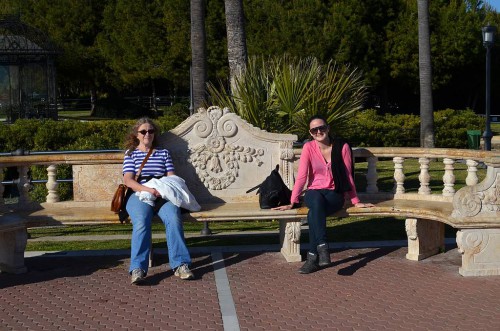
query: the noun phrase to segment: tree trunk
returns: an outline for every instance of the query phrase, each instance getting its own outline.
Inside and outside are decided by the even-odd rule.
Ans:
[[[246,70],[247,58],[246,40],[244,22],[244,17],[243,4],[242,0],[225,0],[225,11],[226,21],[227,37],[228,59],[230,71],[230,76],[231,90],[234,94],[235,88],[235,79]]]
[[[420,128],[420,146],[423,147],[434,148],[434,124],[433,109],[432,86],[432,76],[431,53],[429,19],[429,0],[417,0],[418,10],[418,31],[419,53],[419,66],[420,88],[420,117],[421,121]]]
[[[191,41],[192,63],[192,72],[191,76],[192,84],[192,103],[195,110],[203,106],[206,98],[206,79],[207,75],[206,56],[206,45],[205,22],[205,0],[191,0],[190,5],[191,3]]]

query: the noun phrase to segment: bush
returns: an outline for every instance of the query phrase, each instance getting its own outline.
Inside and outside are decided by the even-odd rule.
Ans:
[[[358,113],[350,124],[348,129],[342,132],[342,135],[348,139],[355,146],[362,146],[382,147],[386,146],[397,147],[418,147],[420,144],[419,138],[420,132],[420,119],[418,115],[398,114],[389,114],[379,115],[375,109],[370,109]],[[434,112],[435,121],[435,146],[442,148],[467,148],[467,130],[481,129],[484,120],[481,116],[477,115],[471,110],[457,110],[447,109]],[[336,132],[334,126],[332,131]]]
[[[480,130],[484,129],[485,122],[484,118],[476,114],[471,110],[457,110],[447,109],[435,113],[435,133],[436,147],[455,148],[467,148],[467,130]]]

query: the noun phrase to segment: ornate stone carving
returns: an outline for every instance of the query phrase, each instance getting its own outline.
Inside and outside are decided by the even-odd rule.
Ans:
[[[226,109],[222,110],[217,107],[211,107],[206,111],[208,116],[199,120],[194,126],[194,133],[201,138],[205,138],[202,143],[192,147],[190,157],[190,163],[194,166],[199,177],[206,187],[213,190],[222,190],[230,186],[238,176],[238,172],[240,168],[240,162],[247,163],[254,162],[259,166],[264,162],[260,159],[264,154],[264,150],[260,148],[255,148],[248,146],[233,144],[228,144],[226,138],[235,136],[238,131],[238,126],[229,116],[223,116],[230,112]],[[206,112],[203,108],[200,112]]]
[[[294,159],[293,142],[289,141],[281,141],[280,144],[281,153],[280,158],[282,160],[289,160],[289,161]]]
[[[417,219],[406,219],[405,224],[405,229],[409,240],[415,240],[418,238],[417,229]]]
[[[285,220],[280,220],[280,240],[282,247],[281,252],[288,262],[301,262],[300,247],[300,236],[301,230],[299,221],[290,222]]]
[[[464,276],[475,276],[500,275],[500,256],[498,253],[500,250],[500,229],[463,229],[458,231],[456,240],[457,242],[458,250],[462,255],[462,265],[459,269],[459,273]]]
[[[455,217],[464,216],[471,217],[476,215],[480,212],[482,208],[482,204],[481,193],[474,193],[469,191],[459,195],[455,198],[457,202],[456,210],[454,210],[453,215]]]
[[[452,216],[456,218],[467,217],[477,217],[478,221],[481,221],[481,218],[489,219],[489,218],[498,220],[498,214],[500,210],[500,169],[498,168],[489,167],[485,180],[482,182],[473,186],[468,186],[461,189],[455,194],[453,201],[454,210],[453,211]]]
[[[286,234],[292,243],[299,243],[300,241],[301,230],[300,226],[300,222],[288,222],[286,228]]]
[[[473,231],[469,230],[466,232],[462,231],[458,231],[456,240],[457,244],[458,250],[462,255],[467,251],[472,250],[476,250],[477,247],[483,244],[483,233],[480,231]]]

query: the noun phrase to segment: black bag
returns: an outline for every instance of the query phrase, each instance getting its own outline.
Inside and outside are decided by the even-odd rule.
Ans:
[[[268,209],[276,207],[283,205],[289,205],[291,197],[291,190],[287,187],[279,173],[279,165],[278,164],[274,170],[271,173],[262,183],[248,190],[246,193],[250,193],[256,189],[258,189],[257,194],[259,194],[259,204],[261,209]]]

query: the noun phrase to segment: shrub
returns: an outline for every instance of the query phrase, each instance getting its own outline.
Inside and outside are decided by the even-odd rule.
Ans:
[[[436,147],[457,148],[467,148],[467,130],[480,130],[484,128],[484,118],[475,114],[471,109],[463,110],[457,110],[447,109],[435,113],[435,133]]]
[[[418,115],[399,114],[389,114],[379,115],[375,109],[369,109],[358,113],[348,127],[341,135],[345,136],[355,146],[370,146],[415,147],[419,146],[420,119]],[[435,122],[435,143],[436,147],[447,148],[467,148],[467,130],[481,129],[484,120],[481,116],[477,115],[471,110],[458,110],[446,109],[434,112]],[[333,129],[335,133],[334,125]]]

